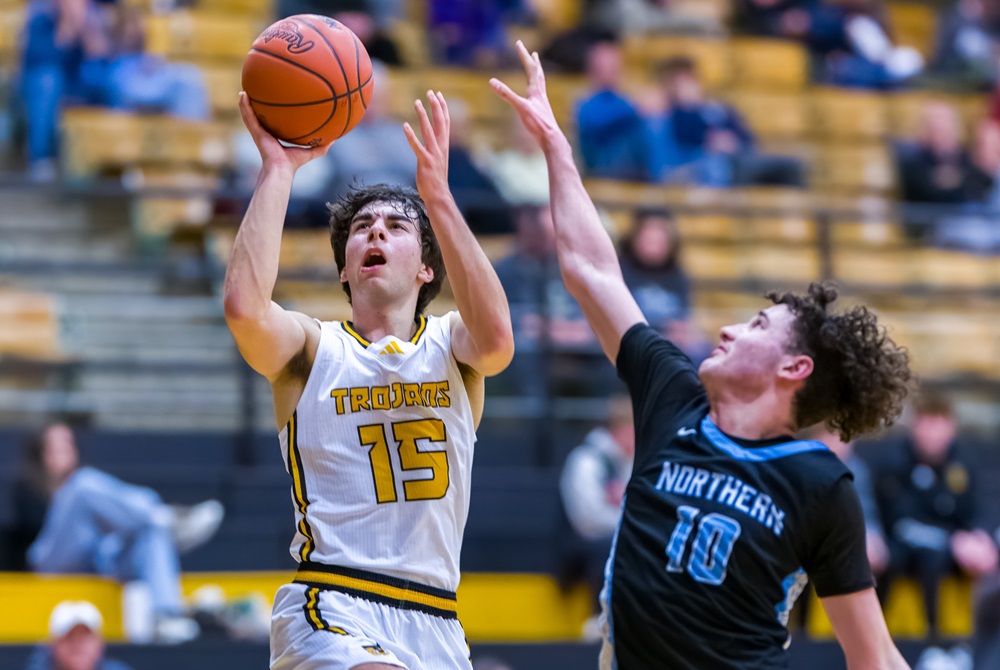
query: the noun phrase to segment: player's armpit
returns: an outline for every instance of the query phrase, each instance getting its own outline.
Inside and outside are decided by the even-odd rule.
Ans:
[[[823,598],[821,602],[830,620],[837,638],[844,652],[849,670],[909,670],[909,666],[898,651],[890,636],[874,588],[867,589],[851,594]]]
[[[312,364],[319,341],[320,327],[315,321],[303,314],[285,310],[272,301],[264,318],[243,318],[238,314],[227,310],[226,321],[244,358],[253,369],[273,383],[285,373],[290,362],[304,353],[308,365]]]

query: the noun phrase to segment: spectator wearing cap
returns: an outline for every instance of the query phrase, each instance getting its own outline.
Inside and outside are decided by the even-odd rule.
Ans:
[[[37,648],[28,661],[24,670],[132,670],[129,666],[115,660],[104,658],[105,644],[103,633],[103,618],[95,605],[86,601],[63,601],[54,608],[49,618],[49,642]]]

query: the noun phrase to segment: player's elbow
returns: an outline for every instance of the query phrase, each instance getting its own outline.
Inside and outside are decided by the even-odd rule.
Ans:
[[[227,324],[231,329],[239,327],[244,324],[258,322],[263,319],[265,315],[258,305],[238,290],[228,286],[224,292],[223,303],[224,314]]]
[[[501,324],[492,330],[488,341],[485,345],[480,347],[480,357],[479,372],[486,376],[492,376],[500,373],[510,365],[514,354],[514,340],[512,330],[509,321],[505,324]]]

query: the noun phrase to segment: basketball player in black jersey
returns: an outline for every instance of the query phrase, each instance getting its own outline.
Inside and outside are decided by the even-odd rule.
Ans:
[[[770,293],[772,303],[748,322],[722,328],[720,344],[698,370],[682,352],[650,328],[625,285],[614,248],[580,179],[569,142],[558,127],[548,100],[540,60],[517,43],[529,80],[524,98],[494,78],[490,85],[514,108],[547,157],[561,271],[567,287],[581,305],[606,354],[629,387],[635,411],[635,463],[606,574],[603,601],[606,617],[600,667],[624,670],[785,668],[789,611],[808,580],[813,581],[852,670],[908,667],[890,639],[875,593],[866,554],[864,520],[849,472],[824,445],[792,438],[800,428],[824,422],[845,439],[889,425],[898,414],[911,381],[907,355],[888,339],[872,313],[861,307],[837,314],[827,309],[837,293],[827,285],[813,284],[806,296]]]

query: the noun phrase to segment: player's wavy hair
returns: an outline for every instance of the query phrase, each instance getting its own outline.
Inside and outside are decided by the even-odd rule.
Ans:
[[[805,427],[822,422],[845,441],[891,426],[902,412],[905,398],[914,385],[914,376],[910,369],[908,352],[890,339],[874,313],[861,305],[837,314],[828,309],[839,295],[832,284],[815,282],[810,285],[806,295],[772,291],[766,295],[773,303],[786,305],[795,317],[788,349],[794,353],[807,355],[815,361],[813,371],[795,397],[795,418],[798,426]]]
[[[353,186],[335,202],[327,204],[330,215],[330,240],[338,270],[345,266],[346,247],[352,221],[359,211],[373,202],[382,202],[394,205],[402,213],[418,223],[422,250],[421,261],[433,270],[434,276],[432,280],[421,287],[418,296],[415,317],[421,315],[429,304],[439,294],[446,273],[441,251],[431,226],[425,205],[415,189],[399,185],[378,184],[370,187]],[[348,282],[341,282],[350,303],[351,291]]]

